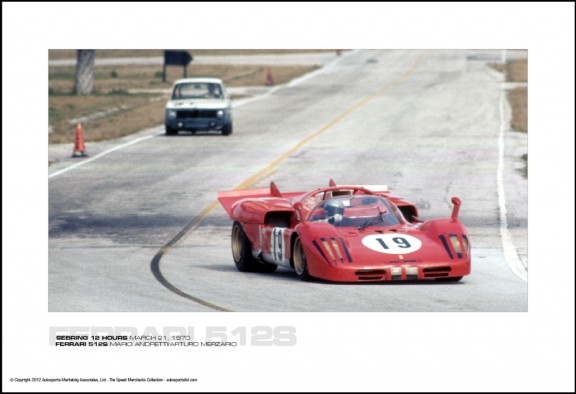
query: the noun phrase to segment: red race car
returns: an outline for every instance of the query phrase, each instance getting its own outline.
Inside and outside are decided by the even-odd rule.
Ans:
[[[458,281],[471,272],[470,242],[465,226],[457,219],[461,202],[457,197],[452,197],[453,209],[450,218],[420,221],[415,205],[389,192],[386,186],[337,185],[330,179],[330,186],[309,192],[281,192],[272,181],[270,188],[218,192],[218,199],[233,221],[231,237],[232,253],[237,269],[243,272],[274,272],[278,266],[294,269],[302,281],[314,278],[340,282],[356,282],[427,279]]]

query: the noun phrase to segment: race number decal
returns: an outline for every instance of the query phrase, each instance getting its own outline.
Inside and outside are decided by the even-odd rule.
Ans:
[[[409,235],[401,234],[374,234],[364,237],[362,240],[363,245],[370,249],[381,253],[392,254],[406,254],[414,252],[420,249],[423,243],[419,239]]]
[[[284,234],[285,228],[279,228],[277,227],[272,230],[270,242],[271,241],[270,248],[272,257],[278,264],[285,260],[286,252],[286,248],[284,240]]]

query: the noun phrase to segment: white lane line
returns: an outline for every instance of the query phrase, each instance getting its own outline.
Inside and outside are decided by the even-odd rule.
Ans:
[[[91,162],[108,154],[143,141],[158,136],[156,135],[149,135],[126,143],[121,145],[116,146],[98,154],[92,158],[84,160],[63,169],[55,172],[49,175],[48,179],[58,176],[67,172],[71,170]]]
[[[522,280],[527,281],[527,268],[522,262],[519,257],[516,249],[513,243],[512,237],[508,228],[506,203],[503,176],[504,170],[504,159],[505,133],[507,129],[507,125],[504,113],[505,87],[505,76],[501,84],[500,89],[499,109],[500,113],[500,125],[498,142],[499,148],[499,155],[497,173],[498,205],[499,205],[500,231],[504,257],[506,262],[512,271]],[[504,65],[506,61],[506,50],[502,50],[502,61]]]

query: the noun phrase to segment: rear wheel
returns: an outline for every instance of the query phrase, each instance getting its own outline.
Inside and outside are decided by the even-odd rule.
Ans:
[[[305,281],[309,281],[313,278],[309,275],[306,257],[301,241],[299,237],[297,237],[294,242],[293,251],[292,255],[293,259],[294,268],[297,274],[301,280]]]
[[[237,269],[242,272],[273,272],[277,269],[277,265],[262,263],[252,256],[252,246],[240,223],[236,221],[232,226],[231,243],[233,257]]]

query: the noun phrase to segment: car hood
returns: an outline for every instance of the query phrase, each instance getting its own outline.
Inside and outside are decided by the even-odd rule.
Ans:
[[[443,262],[449,260],[450,256],[440,240],[429,237],[427,233],[422,231],[418,227],[406,225],[393,228],[373,227],[361,230],[354,227],[335,227],[326,223],[313,223],[301,229],[303,239],[307,239],[309,249],[318,253],[322,258],[330,260],[335,259],[358,266],[379,262],[383,263],[416,262]]]
[[[186,99],[184,100],[172,100],[167,103],[166,108],[171,109],[220,109],[228,107],[229,105],[228,101],[224,100],[216,99]]]

